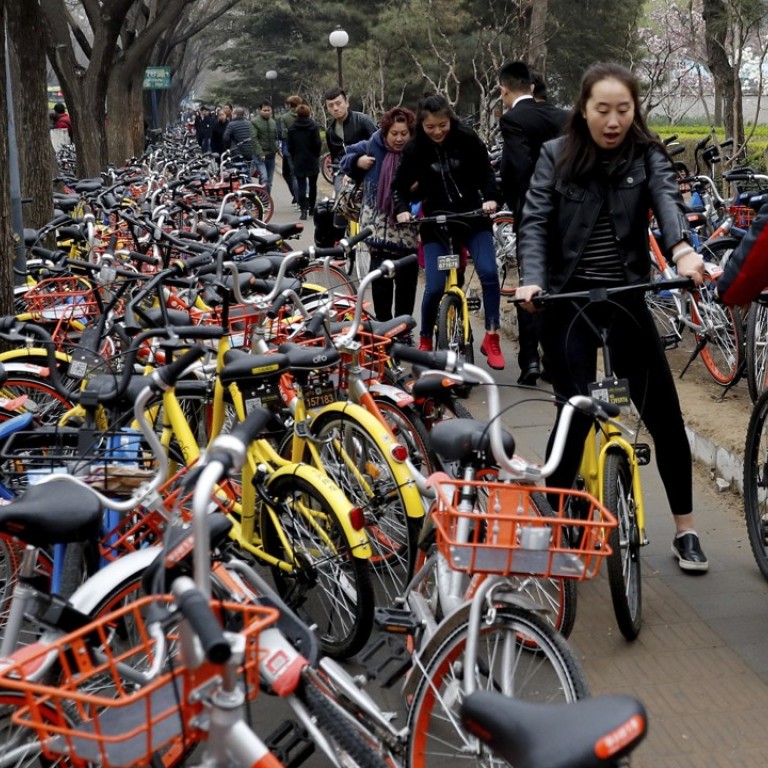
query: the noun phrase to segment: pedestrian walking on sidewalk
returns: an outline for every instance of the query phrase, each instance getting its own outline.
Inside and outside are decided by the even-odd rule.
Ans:
[[[303,104],[297,107],[297,118],[288,130],[288,147],[293,163],[293,168],[297,186],[298,200],[301,210],[300,219],[306,220],[310,211],[314,210],[317,194],[317,181],[319,173],[319,158],[321,153],[322,145],[319,127],[311,117],[311,110],[307,105]]]
[[[637,79],[623,65],[594,64],[583,76],[580,94],[561,137],[543,145],[527,194],[519,229],[518,246],[522,264],[522,284],[516,294],[532,311],[531,298],[540,291],[555,293],[640,283],[650,280],[648,213],[650,207],[660,225],[662,244],[676,264],[678,274],[703,283],[704,261],[688,242],[690,231],[673,164],[665,149],[644,122]],[[610,312],[610,351],[616,375],[629,381],[630,396],[655,443],[656,460],[677,530],[671,549],[685,572],[705,572],[709,565],[695,530],[692,491],[692,459],[676,388],[654,321],[642,295],[631,293],[627,299],[598,304],[581,311],[570,305],[542,312],[541,341],[555,393],[561,403],[574,394],[589,395],[589,384],[595,381],[597,350],[600,340],[588,324],[589,311]],[[555,487],[571,487],[575,481],[592,418],[576,414],[573,419],[563,459],[549,482]]]

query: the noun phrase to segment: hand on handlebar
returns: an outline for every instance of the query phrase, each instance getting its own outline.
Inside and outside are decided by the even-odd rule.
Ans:
[[[528,286],[519,286],[516,290],[515,299],[519,302],[522,308],[529,312],[533,312],[537,311],[532,301],[535,296],[544,290],[538,285],[530,285]]]
[[[697,287],[703,285],[705,267],[703,257],[691,247],[682,253],[676,260],[676,269],[679,276],[691,278]]]
[[[496,212],[498,208],[498,203],[494,200],[484,201],[482,205],[482,210],[487,214],[492,214]]]
[[[404,224],[412,221],[413,217],[411,213],[406,211],[401,213],[397,214],[396,219],[397,223]]]

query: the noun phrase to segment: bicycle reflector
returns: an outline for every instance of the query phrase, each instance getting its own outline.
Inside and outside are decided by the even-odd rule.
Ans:
[[[400,463],[404,463],[409,457],[408,450],[403,444],[399,443],[395,443],[390,450],[391,455],[394,460]]]
[[[365,515],[363,509],[360,507],[354,507],[350,512],[350,522],[354,530],[359,531],[365,527]]]

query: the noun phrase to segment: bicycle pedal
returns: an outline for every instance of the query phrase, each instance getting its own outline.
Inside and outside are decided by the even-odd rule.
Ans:
[[[399,681],[412,665],[412,658],[404,638],[391,635],[383,634],[374,639],[365,650],[356,657],[365,667],[367,678],[376,682],[380,687],[389,688]]]
[[[413,613],[407,609],[387,607],[389,608],[376,608],[374,612],[374,625],[383,632],[393,634],[411,634],[418,630],[420,625]]]
[[[680,337],[675,334],[667,334],[660,337],[665,351],[673,350],[678,348],[680,341]]]
[[[480,297],[467,297],[467,304],[468,310],[472,312],[476,312],[480,311],[482,306],[482,302]]]
[[[308,732],[298,722],[289,719],[280,724],[266,739],[266,745],[285,768],[295,768],[307,760],[315,752],[315,745]]]
[[[649,464],[651,459],[651,448],[649,444],[639,443],[634,445],[634,448],[636,459],[639,466],[645,466]]]

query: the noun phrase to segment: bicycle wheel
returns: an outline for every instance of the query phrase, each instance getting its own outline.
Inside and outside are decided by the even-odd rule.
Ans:
[[[390,754],[381,742],[375,739],[371,733],[363,729],[358,719],[350,716],[340,703],[335,702],[336,695],[327,687],[319,685],[314,678],[314,672],[312,677],[305,674],[296,695],[315,719],[324,736],[329,739],[337,756],[342,757],[341,764],[347,764],[347,759],[354,765],[375,768],[391,768],[393,762]]]
[[[323,467],[340,487],[352,504],[365,512],[366,528],[373,552],[371,561],[377,604],[391,605],[409,579],[412,571],[416,548],[416,538],[423,519],[423,509],[420,502],[419,516],[411,517],[407,514],[407,505],[399,475],[390,456],[388,447],[350,412],[329,411],[319,415],[312,424],[313,436],[318,442]]]
[[[751,304],[747,313],[745,343],[746,370],[748,390],[753,403],[757,401],[760,396],[768,387],[768,305],[760,301],[756,301]]]
[[[407,447],[412,463],[420,472],[426,476],[437,470],[438,465],[436,457],[430,448],[429,432],[421,418],[412,406],[399,407],[390,400],[374,395],[376,404],[392,431],[396,440]]]
[[[37,416],[42,425],[55,425],[64,414],[73,407],[73,403],[64,397],[50,384],[44,378],[38,378],[33,374],[25,375],[15,372],[11,372],[8,379],[2,386],[2,395],[11,399],[23,396],[28,397],[24,408]],[[64,383],[66,387],[71,382],[74,389],[75,383],[67,378]]]
[[[756,562],[763,576],[768,580],[768,393],[768,389],[758,399],[753,408],[747,430],[744,457],[744,472],[743,479],[746,525],[751,548]]]
[[[639,633],[642,623],[642,590],[640,553],[641,535],[635,514],[636,504],[633,491],[631,470],[625,452],[610,452],[606,457],[603,476],[603,502],[616,518],[619,524],[610,532],[609,542],[612,552],[607,558],[607,572],[614,611],[620,631],[627,640],[634,640]]]
[[[24,545],[16,539],[6,534],[0,534],[0,635],[7,620],[12,595],[17,581]]]
[[[274,202],[268,190],[264,187],[260,187],[255,190],[256,196],[261,205],[262,211],[261,221],[267,222],[272,218],[274,211]]]
[[[26,697],[22,694],[15,694],[11,692],[1,692],[0,697],[0,765],[9,768],[63,768],[72,764],[65,757],[55,760],[49,760],[42,756],[40,744],[34,731],[14,724],[11,719],[13,714],[27,704]],[[52,725],[61,723],[55,711],[51,709],[47,719]],[[40,715],[44,717],[45,707]]]
[[[454,351],[463,361],[470,364],[474,362],[473,339],[471,325],[469,329],[468,339],[464,337],[464,305],[460,297],[452,293],[447,293],[442,298],[439,306],[437,326],[437,349]]]
[[[356,288],[346,275],[345,271],[334,266],[329,266],[328,275],[320,262],[311,264],[297,274],[297,278],[307,287],[313,286],[325,290],[333,289],[335,296],[356,296]]]
[[[355,271],[357,277],[358,283],[371,272],[371,257],[368,245],[364,242],[360,242],[355,247],[354,259]]]
[[[272,570],[276,586],[281,595],[310,626],[314,625],[324,651],[329,655],[339,658],[351,657],[365,646],[372,630],[374,602],[369,562],[352,555],[352,548],[337,518],[337,513],[322,488],[297,475],[283,475],[268,483],[267,492],[276,501],[275,508],[286,510],[279,516],[280,532],[276,530],[274,523],[266,510],[262,510],[261,531],[265,553],[293,566],[290,572],[274,566]]]
[[[497,691],[531,702],[572,702],[588,695],[588,686],[581,666],[565,640],[534,614],[516,607],[505,605],[497,608],[495,615],[481,622],[477,662],[474,671],[476,689]],[[423,669],[414,669],[411,674],[421,674],[408,715],[409,736],[407,765],[411,768],[445,767],[447,760],[470,760],[473,766],[499,766],[499,761],[483,749],[459,725],[458,709],[463,697],[464,655],[469,628],[466,620],[462,620],[424,664]]]
[[[738,308],[725,306],[715,301],[714,294],[716,281],[707,275],[703,286],[694,294],[695,320],[700,329],[695,332],[697,343],[703,343],[701,354],[702,361],[715,382],[725,387],[733,381],[739,370],[743,353],[743,335],[741,314]]]
[[[708,243],[702,245],[700,250],[701,254],[705,261],[715,264],[723,270],[732,252],[739,245],[740,239],[733,237],[718,237]]]
[[[500,287],[502,295],[513,295],[518,284],[516,235],[513,215],[510,213],[498,215],[493,218],[493,236]]]
[[[320,160],[321,172],[324,179],[328,184],[333,184],[334,175],[333,160],[330,153],[326,152],[321,156]]]

